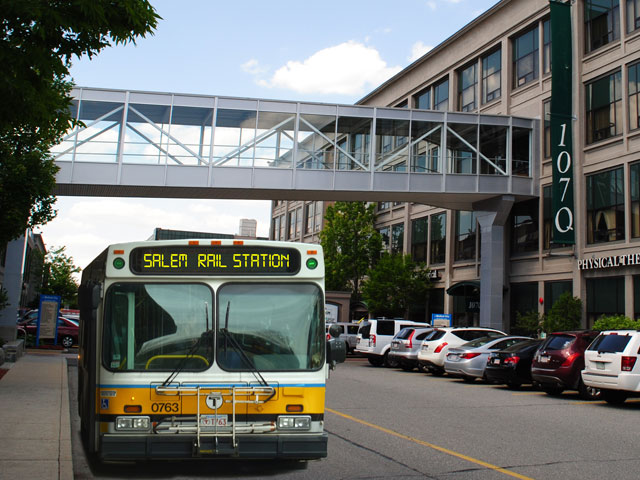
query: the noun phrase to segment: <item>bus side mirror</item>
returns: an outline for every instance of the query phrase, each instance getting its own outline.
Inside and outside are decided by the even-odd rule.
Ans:
[[[336,365],[345,361],[346,357],[346,343],[344,340],[337,338],[332,338],[327,341],[326,355],[327,361],[331,369],[335,369]]]
[[[329,333],[330,337],[335,338],[339,338],[340,334],[341,336],[342,331],[341,327],[338,325],[334,324],[329,327]]]

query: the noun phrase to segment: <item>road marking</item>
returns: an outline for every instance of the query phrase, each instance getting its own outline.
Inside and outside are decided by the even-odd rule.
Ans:
[[[533,391],[535,392],[516,392],[511,394],[514,395],[518,395],[522,396],[527,395],[547,395],[546,392],[539,392]]]
[[[531,478],[506,469],[483,461],[446,448],[405,435],[378,425],[370,423],[347,414],[328,408],[326,408],[326,411],[369,427],[399,438],[424,446],[428,447],[437,451],[447,454],[501,473],[523,480],[534,480]]]

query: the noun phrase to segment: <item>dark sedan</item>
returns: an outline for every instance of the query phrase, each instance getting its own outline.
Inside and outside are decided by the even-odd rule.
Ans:
[[[492,383],[505,384],[510,388],[517,389],[523,384],[532,384],[531,369],[532,360],[542,341],[537,339],[522,341],[510,347],[490,354],[485,371],[485,375],[488,381]]]

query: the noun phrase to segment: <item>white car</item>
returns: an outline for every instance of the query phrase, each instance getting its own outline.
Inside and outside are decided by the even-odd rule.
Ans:
[[[506,333],[493,329],[481,327],[446,327],[440,328],[422,343],[422,347],[418,353],[418,364],[424,370],[436,375],[441,375],[445,373],[444,364],[449,348],[458,346],[481,337],[493,337],[506,336]]]
[[[357,344],[355,351],[366,356],[371,364],[375,366],[379,366],[383,365],[394,368],[398,366],[397,361],[389,358],[389,354],[393,337],[402,329],[406,327],[429,327],[429,323],[420,323],[403,319],[391,319],[382,318],[378,319],[371,319],[362,323],[358,331]]]
[[[589,345],[584,355],[585,367],[582,371],[582,378],[585,385],[601,389],[602,399],[612,404],[622,403],[630,396],[640,394],[640,364],[637,360],[640,346],[640,332],[633,330],[614,330],[601,332],[599,336]]]

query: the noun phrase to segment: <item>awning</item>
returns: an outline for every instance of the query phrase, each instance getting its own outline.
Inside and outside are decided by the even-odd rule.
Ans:
[[[447,294],[454,296],[469,296],[478,295],[480,288],[480,282],[475,280],[471,280],[467,281],[462,281],[455,284],[449,287],[446,291]]]

